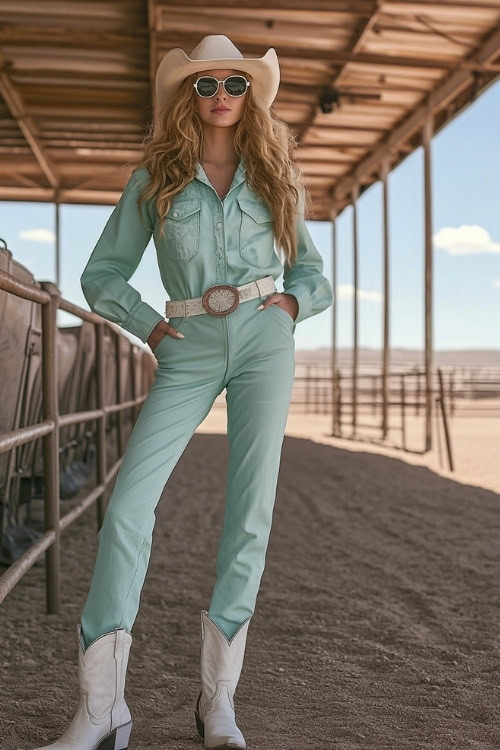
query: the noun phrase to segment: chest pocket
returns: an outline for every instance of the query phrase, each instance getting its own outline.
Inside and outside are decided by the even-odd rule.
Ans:
[[[172,205],[165,219],[165,232],[166,252],[169,258],[179,261],[188,261],[195,257],[199,251],[200,235],[200,213],[201,205],[200,198],[194,198],[174,200]]]
[[[268,267],[272,261],[274,249],[274,241],[273,220],[271,212],[264,202],[256,200],[237,198],[241,211],[241,217],[239,235],[239,245],[241,257],[252,265],[262,269]]]

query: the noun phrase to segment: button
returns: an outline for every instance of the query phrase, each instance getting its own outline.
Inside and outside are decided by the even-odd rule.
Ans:
[[[217,229],[221,229],[222,225],[221,222],[217,222]]]
[[[174,217],[177,217],[178,216],[178,212],[176,211],[174,211],[173,214]]]

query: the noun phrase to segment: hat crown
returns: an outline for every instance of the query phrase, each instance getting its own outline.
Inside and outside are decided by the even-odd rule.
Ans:
[[[155,78],[156,103],[155,108],[156,113],[164,112],[165,108],[176,94],[181,83],[191,74],[205,70],[230,68],[250,74],[254,98],[264,106],[269,108],[277,95],[280,79],[280,71],[276,50],[270,47],[264,55],[256,58],[245,57],[229,38],[222,34],[212,34],[204,37],[194,48],[189,55],[179,47],[168,50],[163,57],[158,67]]]
[[[228,37],[224,35],[218,35],[212,34],[204,37],[192,51],[188,57],[192,60],[205,60],[226,58],[237,59],[243,59],[243,55]]]

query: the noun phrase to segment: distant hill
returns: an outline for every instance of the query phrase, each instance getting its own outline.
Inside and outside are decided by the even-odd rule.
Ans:
[[[433,359],[434,366],[491,367],[500,367],[500,350],[483,350],[466,349],[462,350],[434,350]],[[424,365],[424,350],[395,348],[389,350],[389,361],[391,366],[406,365]],[[364,366],[381,367],[382,361],[382,350],[360,347],[358,351],[358,362]],[[324,360],[329,360],[331,356],[331,349],[324,347],[313,350],[304,350],[296,349],[296,361],[301,362]],[[350,366],[352,359],[352,348],[341,347],[337,349],[337,361],[340,366]]]

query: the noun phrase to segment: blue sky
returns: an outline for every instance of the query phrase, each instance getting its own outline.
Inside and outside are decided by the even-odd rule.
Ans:
[[[436,349],[500,349],[500,140],[500,85],[499,81],[432,139],[434,283],[434,345]],[[424,348],[424,253],[423,152],[420,148],[389,174],[390,269],[390,343],[392,347]],[[361,195],[358,204],[359,251],[359,345],[378,349],[382,343],[382,190],[378,182]],[[54,245],[54,208],[50,203],[2,202],[1,207],[0,237],[6,239],[15,259],[28,267],[38,280],[55,280]],[[79,277],[112,209],[108,206],[62,205],[60,209],[61,227],[61,289],[63,296],[85,307],[86,303],[80,288]],[[352,344],[352,209],[348,206],[337,219],[338,275],[338,345],[347,348]],[[166,296],[158,274],[154,246],[151,241],[136,272],[130,281],[153,307],[162,313]],[[300,323],[295,333],[297,349],[310,349],[331,344],[332,308]],[[308,222],[309,231],[324,260],[324,272],[331,281],[331,224],[327,222]],[[74,325],[75,318],[60,312],[60,323]]]

